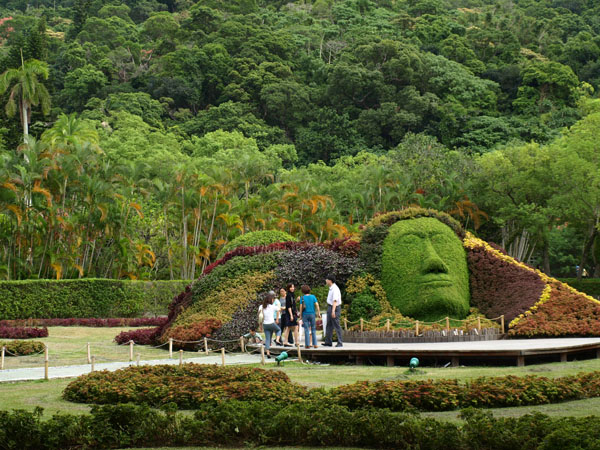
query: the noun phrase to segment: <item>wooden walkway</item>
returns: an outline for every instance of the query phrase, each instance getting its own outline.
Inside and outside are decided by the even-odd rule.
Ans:
[[[600,338],[558,338],[554,339],[516,339],[462,342],[414,343],[346,343],[341,348],[333,347],[320,346],[315,349],[300,348],[302,358],[326,362],[334,361],[341,362],[353,362],[363,364],[370,360],[382,361],[390,367],[398,363],[406,366],[411,357],[415,357],[427,361],[434,361],[439,364],[449,363],[456,367],[462,363],[474,361],[479,364],[516,361],[517,366],[524,366],[527,359],[543,359],[565,362],[570,359],[600,358]],[[273,353],[285,350],[288,354],[297,356],[297,349],[272,346]]]

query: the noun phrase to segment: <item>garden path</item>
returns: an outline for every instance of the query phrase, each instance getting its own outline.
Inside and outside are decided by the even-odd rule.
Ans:
[[[31,380],[40,380],[44,379],[44,367],[27,367],[29,368],[7,369],[0,371],[0,382],[9,382]],[[49,367],[48,377],[51,379],[76,377],[90,372],[91,368],[91,364],[85,364],[81,365],[77,365],[53,367]],[[255,364],[260,363],[261,359],[260,354],[228,354],[226,358],[226,365],[251,364]],[[138,364],[134,361],[130,362],[118,362],[96,363],[95,368],[96,371],[104,370],[113,371]],[[207,356],[192,358],[185,358],[183,363],[212,364],[222,364],[222,356],[220,354],[212,356]],[[157,359],[140,361],[140,365],[157,365],[166,364],[170,365],[179,364],[179,359]],[[267,364],[275,360],[266,359]]]

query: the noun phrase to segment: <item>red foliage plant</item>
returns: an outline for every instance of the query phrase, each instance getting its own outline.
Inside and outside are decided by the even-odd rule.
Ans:
[[[0,327],[37,326],[73,326],[96,327],[113,327],[130,326],[134,327],[145,326],[159,326],[166,323],[168,317],[148,317],[146,318],[63,318],[41,319],[28,319],[6,320],[0,320]]]
[[[136,344],[141,345],[151,345],[155,343],[159,335],[160,330],[159,326],[154,328],[146,328],[135,330],[125,331],[118,334],[114,339],[117,343],[121,345],[126,344],[132,341]]]
[[[17,339],[39,338],[48,337],[48,329],[44,327],[45,328],[21,327],[8,327],[0,326],[0,338]]]
[[[540,338],[549,337],[584,336],[600,336],[600,304],[571,289],[565,284],[556,281],[551,283],[550,298],[517,322],[509,331],[509,335],[516,337]]]
[[[470,274],[471,306],[475,307],[487,317],[498,317],[503,314],[507,324],[516,317],[526,311],[538,301],[546,284],[537,273],[500,258],[488,251],[482,245],[474,248],[466,247],[468,265]]]

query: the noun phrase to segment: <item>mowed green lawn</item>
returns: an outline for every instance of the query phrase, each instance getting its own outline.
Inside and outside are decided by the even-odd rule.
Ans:
[[[363,366],[341,365],[304,365],[290,361],[280,368],[270,364],[264,367],[269,370],[282,370],[294,381],[310,387],[322,387],[329,388],[362,380],[393,380],[414,379],[418,380],[447,378],[467,380],[483,376],[522,375],[535,375],[555,377],[600,370],[600,359],[544,364],[521,367],[451,367],[445,368],[423,367],[412,373],[404,367]],[[77,413],[88,413],[91,407],[64,401],[61,397],[63,389],[71,380],[61,379],[59,380],[6,383],[0,383],[0,409],[7,410],[18,408],[32,410],[37,406],[43,407],[48,417],[56,412]],[[119,356],[127,358],[128,348],[118,348],[109,342],[124,328],[53,327],[49,329],[50,336],[42,340],[48,343],[51,350],[50,360],[54,354],[57,361],[69,361],[73,364],[83,364],[86,358],[85,344],[90,341],[93,349],[98,347],[97,355],[104,355],[108,360],[116,351]],[[517,416],[536,411],[553,416],[575,416],[600,415],[600,398],[596,398],[557,404],[527,407],[491,409],[495,416]],[[168,351],[143,348],[141,357],[168,358]],[[458,411],[423,414],[446,420],[458,420]],[[136,346],[134,351],[138,353],[142,347]],[[83,353],[76,351],[83,347]]]

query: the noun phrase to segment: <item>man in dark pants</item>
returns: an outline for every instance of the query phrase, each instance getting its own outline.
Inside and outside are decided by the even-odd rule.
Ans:
[[[328,275],[326,281],[327,286],[329,286],[329,291],[327,299],[327,322],[326,326],[325,339],[322,345],[325,346],[331,347],[332,345],[333,328],[335,328],[338,341],[336,347],[343,347],[342,338],[342,332],[339,321],[341,313],[341,306],[342,302],[341,297],[341,292],[339,288],[335,283],[335,279],[333,275]]]

